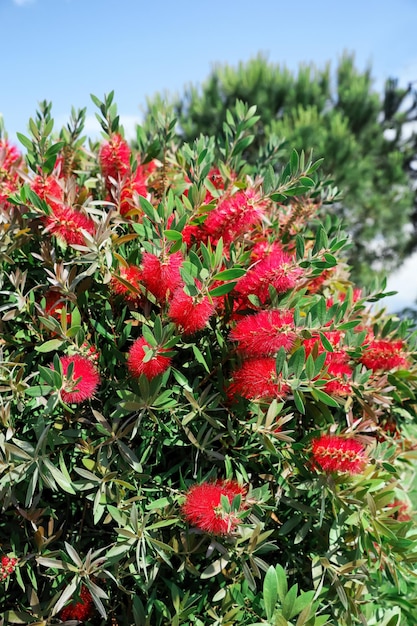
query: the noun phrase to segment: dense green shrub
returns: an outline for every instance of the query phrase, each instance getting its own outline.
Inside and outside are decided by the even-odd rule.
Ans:
[[[88,145],[82,134],[85,111],[73,112],[68,126],[54,135],[50,104],[44,103],[29,125],[30,136],[18,135],[26,151],[25,158],[3,137],[0,146],[1,361],[0,504],[0,607],[2,624],[110,624],[123,626],[268,624],[285,625],[416,624],[414,563],[417,557],[414,510],[416,344],[405,323],[371,306],[383,296],[384,284],[360,293],[350,281],[344,257],[347,241],[331,214],[321,223],[316,216],[334,192],[319,179],[319,164],[294,151],[286,167],[278,172],[266,163],[261,172],[244,161],[241,153],[250,145],[257,112],[239,102],[227,112],[224,139],[204,136],[179,148],[174,121],[157,114],[151,130],[137,129],[138,152],[125,143],[111,94],[97,104],[104,133],[102,143]]]

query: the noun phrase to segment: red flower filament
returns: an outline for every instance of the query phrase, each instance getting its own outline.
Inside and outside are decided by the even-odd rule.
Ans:
[[[130,159],[131,151],[128,144],[119,134],[116,133],[111,136],[107,142],[103,143],[100,149],[99,156],[100,164],[103,175],[106,179],[110,177],[116,180],[124,178],[130,171]],[[109,186],[107,180],[106,181],[106,186]]]
[[[255,224],[261,220],[266,208],[266,203],[261,201],[256,192],[252,189],[248,189],[239,191],[233,195],[222,200],[214,210],[209,213],[204,223],[204,230],[215,243],[221,236],[225,243],[229,243],[242,234],[248,231]]]
[[[83,230],[90,234],[95,233],[95,224],[93,220],[80,211],[68,206],[57,207],[53,209],[52,214],[45,217],[46,230],[54,235],[64,243],[72,245],[84,245],[84,239]]]
[[[130,348],[127,362],[128,370],[133,377],[138,377],[143,373],[149,381],[167,370],[171,363],[171,358],[163,355],[168,351],[160,347],[152,347],[142,336],[134,342]]]
[[[212,483],[207,482],[193,486],[187,491],[185,503],[182,508],[183,513],[189,523],[203,531],[209,533],[216,535],[223,535],[232,533],[239,524],[239,519],[236,511],[227,511],[222,507],[221,500],[221,495],[226,496],[231,504],[236,495],[241,495],[242,499],[239,511],[243,511],[246,507],[243,499],[246,492],[245,488],[240,485],[235,481],[229,480],[219,480]]]
[[[263,399],[281,399],[287,395],[289,391],[289,387],[276,373],[276,367],[275,358],[271,357],[263,357],[265,358],[252,359],[245,361],[238,370],[233,373],[233,377],[228,389],[228,396],[232,398],[237,395],[250,400]]]
[[[201,330],[205,327],[211,316],[215,313],[215,309],[214,305],[207,296],[200,294],[196,296],[191,296],[185,293],[181,286],[175,292],[170,303],[168,314],[174,323],[183,330],[185,334],[192,334]]]
[[[95,609],[91,594],[87,587],[83,585],[80,592],[80,599],[64,607],[59,614],[59,618],[63,621],[72,620],[76,620],[83,622],[92,617]]]
[[[61,357],[60,361],[64,377],[63,386],[61,390],[61,397],[64,402],[69,404],[74,403],[78,404],[93,397],[96,390],[100,382],[100,378],[97,370],[92,362],[89,358],[79,355]],[[66,377],[70,364],[73,364],[73,371],[71,379]]]
[[[369,369],[374,370],[379,370],[388,371],[393,369],[406,368],[408,365],[408,361],[403,351],[404,349],[404,342],[401,340],[380,340],[372,339],[369,343],[368,347],[365,349],[360,360],[362,364]]]
[[[283,293],[295,287],[298,279],[301,275],[303,270],[295,265],[293,257],[282,250],[281,246],[275,244],[254,266],[249,269],[245,275],[238,280],[235,289],[237,293],[246,296],[252,294],[256,295],[263,305],[269,300],[269,287],[271,286],[279,293]]]
[[[238,322],[230,334],[231,339],[238,342],[238,350],[244,354],[253,357],[269,356],[277,353],[282,346],[288,352],[292,347],[296,338],[292,311],[268,310],[264,310],[252,315],[247,315]]]
[[[121,278],[132,286],[132,290],[122,282],[117,275],[114,274],[110,282],[110,287],[114,294],[122,296],[127,301],[132,302],[136,302],[141,299],[142,295],[140,292],[140,287],[142,280],[142,271],[138,266],[133,265],[119,267],[119,274]]]
[[[177,252],[164,258],[158,257],[151,253],[145,252],[142,259],[142,276],[143,282],[147,290],[153,294],[159,302],[164,303],[166,299],[172,295],[182,282],[180,270],[183,260],[181,253]]]
[[[323,435],[319,438],[312,441],[312,450],[313,464],[320,467],[324,472],[328,473],[337,472],[353,474],[359,473],[363,470],[366,461],[365,450],[362,444],[357,440],[334,435]]]

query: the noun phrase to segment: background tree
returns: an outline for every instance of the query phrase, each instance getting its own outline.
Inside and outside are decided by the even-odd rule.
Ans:
[[[364,285],[381,270],[386,273],[396,268],[417,247],[417,216],[410,167],[414,153],[412,135],[404,138],[403,127],[416,111],[415,99],[404,112],[404,104],[411,91],[399,89],[395,81],[388,81],[384,95],[375,92],[370,69],[358,71],[352,55],[345,55],[339,62],[334,76],[329,63],[321,70],[311,64],[300,66],[297,74],[260,56],[234,67],[227,65],[217,66],[201,86],[191,85],[170,102],[178,118],[183,140],[189,143],[202,133],[222,135],[227,110],[238,99],[256,107],[260,119],[255,127],[255,139],[246,155],[250,162],[256,163],[260,152],[265,163],[265,152],[279,153],[283,160],[288,160],[290,147],[313,153],[316,158],[326,155],[323,170],[343,192],[341,201],[332,204],[331,210],[343,218],[353,241],[348,260],[352,266],[355,279]],[[157,106],[160,110],[162,98],[158,95],[148,102],[148,117]]]

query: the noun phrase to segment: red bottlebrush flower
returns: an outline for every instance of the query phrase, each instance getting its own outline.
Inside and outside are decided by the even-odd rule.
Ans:
[[[408,360],[404,353],[405,343],[401,340],[383,340],[371,339],[368,346],[364,351],[359,361],[369,369],[374,370],[379,370],[388,371],[393,369],[406,368],[408,365]]]
[[[339,353],[328,353],[330,360],[327,366],[328,375],[334,379],[326,383],[323,390],[330,395],[343,396],[351,395],[352,391],[352,385],[345,379],[351,377],[353,372],[350,366],[345,363],[340,361]],[[331,358],[334,354],[336,356],[332,362]]]
[[[0,581],[4,580],[14,573],[18,560],[16,557],[2,556],[0,562]]]
[[[214,305],[207,296],[197,295],[199,296],[190,296],[184,292],[183,288],[179,287],[175,292],[170,302],[168,315],[177,326],[182,328],[185,334],[192,334],[204,328],[211,316],[215,313],[215,309]]]
[[[191,224],[187,224],[182,231],[182,237],[184,242],[186,243],[187,247],[191,247],[195,243],[201,242],[206,243],[208,238],[206,233],[202,227],[197,225]]]
[[[236,528],[239,523],[239,519],[234,511],[225,511],[221,505],[221,495],[226,496],[231,504],[236,495],[242,495],[242,500],[239,512],[246,508],[243,499],[246,493],[245,488],[240,485],[235,481],[229,480],[219,480],[215,482],[198,484],[191,487],[187,492],[185,502],[182,508],[183,513],[188,522],[205,532],[217,535],[223,535],[232,533]]]
[[[282,347],[287,351],[291,349],[296,338],[296,334],[293,319],[293,312],[288,310],[265,310],[252,315],[247,315],[238,322],[230,334],[231,339],[238,342],[238,350],[244,354],[253,357],[269,356],[275,354]]]
[[[331,331],[325,331],[322,333],[334,349],[334,352],[328,352],[324,347],[321,338],[318,334],[313,334],[311,338],[307,338],[302,341],[306,352],[306,356],[309,356],[317,343],[317,354],[327,352],[325,364],[328,365],[338,363],[345,363],[348,357],[343,348],[342,341],[344,334],[340,331],[335,330]]]
[[[167,370],[171,363],[171,358],[163,355],[169,351],[159,347],[153,347],[142,337],[136,340],[129,349],[127,365],[130,373],[133,377],[138,377],[143,374],[150,380]],[[151,351],[151,358],[148,357],[149,351]]]
[[[90,359],[81,355],[63,356],[60,360],[64,377],[63,386],[61,390],[61,397],[64,402],[69,404],[74,403],[78,404],[83,402],[84,400],[92,398],[99,384],[100,380],[99,373]],[[73,364],[73,372],[70,380],[66,376],[70,364]]]
[[[244,362],[239,369],[234,372],[232,380],[228,388],[228,394],[231,398],[238,395],[250,400],[263,399],[271,399],[276,398],[281,399],[287,395],[290,387],[276,374],[275,359],[271,357],[264,357],[266,358],[251,359]]]
[[[63,608],[60,612],[58,616],[62,621],[74,620],[78,620],[79,622],[83,622],[93,616],[95,610],[93,600],[90,591],[86,586],[82,585],[80,592],[80,597],[78,601],[75,601]]]
[[[131,264],[127,266],[119,266],[119,274],[122,279],[131,285],[133,289],[131,289],[124,284],[119,280],[119,276],[113,275],[110,283],[110,287],[114,294],[122,296],[126,301],[133,302],[137,302],[142,298],[142,294],[140,292],[140,287],[142,280],[142,270],[137,266]]]
[[[209,173],[207,177],[215,188],[219,190],[224,188],[224,180],[219,169],[217,168],[212,168]],[[205,204],[210,203],[214,198],[212,194],[208,190],[205,199]]]
[[[309,293],[316,293],[320,290],[324,283],[330,279],[334,273],[335,268],[331,268],[323,271],[320,275],[312,277],[309,281],[307,285],[307,289]]]
[[[31,189],[54,210],[61,211],[64,197],[64,191],[58,180],[53,176],[45,176],[47,177],[37,175],[31,183]]]
[[[215,243],[222,236],[224,243],[229,243],[242,234],[248,231],[252,226],[260,221],[265,212],[267,206],[266,202],[260,200],[259,195],[252,189],[248,189],[239,191],[233,195],[222,200],[214,210],[209,213],[204,223],[204,230]]]
[[[11,144],[5,139],[0,139],[0,159],[1,175],[8,172],[13,168],[19,167],[22,161],[22,155],[16,146]]]
[[[350,438],[350,439],[335,435],[324,435],[312,441],[312,450],[313,464],[319,466],[325,473],[338,472],[356,474],[361,472],[365,466],[366,460],[365,450],[362,444],[357,440]]]
[[[411,521],[413,519],[411,514],[411,510],[409,504],[404,501],[396,499],[388,505],[388,508],[396,509],[393,513],[393,517],[398,521],[403,522]]]
[[[123,179],[126,175],[130,173],[130,161],[131,151],[127,143],[119,134],[115,133],[110,137],[108,141],[102,144],[99,153],[100,164],[103,175],[107,180],[110,177],[116,180]]]
[[[150,173],[155,168],[149,168],[145,166],[138,165],[135,173],[133,177],[129,177],[123,184],[120,196],[120,211],[121,215],[125,215],[133,208],[137,208],[134,198],[135,194],[146,197],[148,193],[147,183],[147,179]]]
[[[169,255],[162,259],[151,253],[145,252],[142,259],[142,277],[143,283],[148,291],[153,294],[160,303],[165,302],[174,292],[180,285],[182,281],[180,273],[180,268],[183,262],[183,258],[180,252]]]
[[[52,214],[45,217],[46,230],[54,235],[64,243],[72,245],[84,245],[84,239],[83,230],[92,235],[95,230],[95,224],[93,220],[81,212],[68,206],[62,206],[60,207],[55,207]]]
[[[57,319],[60,319],[62,309],[66,304],[68,302],[62,294],[56,291],[50,290],[44,294],[45,300],[45,313]],[[71,317],[70,314],[67,314],[67,321],[70,321]]]
[[[0,139],[0,203],[6,203],[7,197],[16,191],[18,186],[18,174],[17,169],[20,165],[22,161],[22,156],[18,149],[7,141]],[[9,205],[7,202],[7,208]]]
[[[252,294],[256,295],[263,305],[269,300],[269,287],[273,286],[278,293],[283,293],[295,287],[297,281],[302,273],[302,269],[296,266],[293,257],[282,250],[280,244],[275,244],[269,252],[249,269],[246,274],[238,280],[235,289],[237,293],[246,296]]]

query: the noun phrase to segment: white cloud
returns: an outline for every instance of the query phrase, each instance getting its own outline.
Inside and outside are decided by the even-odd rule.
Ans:
[[[18,6],[23,6],[27,5],[32,4],[36,1],[34,0],[13,0],[13,3]]]
[[[398,291],[396,295],[382,301],[385,306],[392,312],[401,310],[402,308],[414,306],[417,299],[417,251],[408,257],[401,267],[389,277],[387,284],[387,291]]]

